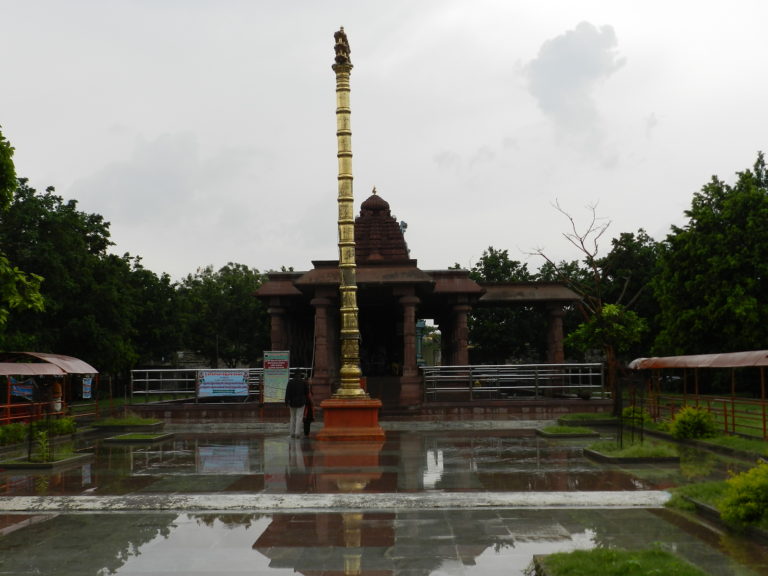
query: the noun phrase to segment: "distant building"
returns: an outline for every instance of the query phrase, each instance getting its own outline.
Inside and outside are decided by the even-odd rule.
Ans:
[[[468,316],[474,306],[505,306],[532,303],[545,303],[550,311],[549,344],[549,362],[563,363],[562,307],[579,299],[575,293],[560,284],[531,284],[519,283],[483,285],[471,279],[467,270],[421,270],[410,256],[401,226],[391,214],[389,204],[375,192],[362,203],[360,214],[355,221],[355,248],[361,369],[369,387],[402,406],[421,404],[422,398],[422,380],[418,366],[417,321],[430,318],[441,332],[441,364],[459,366],[468,364]],[[339,277],[338,260],[313,262],[314,269],[304,272],[272,272],[256,294],[267,304],[271,322],[271,350],[290,350],[292,366],[313,366],[311,382],[316,401],[332,395],[339,378]]]

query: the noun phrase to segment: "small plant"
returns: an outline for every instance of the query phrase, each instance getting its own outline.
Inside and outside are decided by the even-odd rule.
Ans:
[[[34,431],[33,439],[34,438],[35,453],[31,459],[38,462],[50,462],[52,458],[51,444],[49,439],[49,435],[47,430],[41,428]]]
[[[742,527],[759,523],[764,520],[768,519],[768,463],[762,461],[756,467],[726,480],[727,490],[720,507],[722,520],[737,527]]]
[[[693,439],[715,437],[719,432],[718,426],[712,414],[706,410],[701,408],[691,406],[687,406],[680,410],[675,416],[670,425],[670,431],[673,436],[678,439]]]
[[[632,405],[627,407],[622,410],[622,417],[624,421],[637,426],[646,425],[652,422],[652,419],[650,415],[647,411],[636,406]]]

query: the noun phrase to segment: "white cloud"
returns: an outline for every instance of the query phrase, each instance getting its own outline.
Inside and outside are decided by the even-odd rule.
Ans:
[[[599,112],[594,93],[597,85],[622,67],[624,60],[618,56],[616,34],[611,26],[597,27],[587,22],[581,22],[575,28],[543,43],[536,58],[527,64],[526,71],[530,91],[545,114],[552,119],[560,130],[568,134],[595,136],[599,129]]]

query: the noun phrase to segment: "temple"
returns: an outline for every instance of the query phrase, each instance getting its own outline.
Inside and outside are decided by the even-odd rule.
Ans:
[[[549,310],[548,346],[547,361],[554,363],[564,362],[562,308],[580,298],[564,285],[544,283],[480,284],[471,279],[467,270],[421,270],[410,256],[401,226],[391,214],[390,205],[375,190],[362,204],[354,226],[357,296],[359,312],[360,362],[370,395],[382,398],[388,407],[407,407],[421,404],[423,397],[417,326],[419,320],[431,320],[441,333],[441,364],[459,366],[469,365],[468,317],[474,307],[542,304]],[[271,322],[271,346],[273,350],[289,350],[292,365],[313,367],[310,381],[316,402],[331,397],[339,381],[339,321],[339,261],[313,261],[313,269],[305,272],[272,272],[256,294],[267,304]]]

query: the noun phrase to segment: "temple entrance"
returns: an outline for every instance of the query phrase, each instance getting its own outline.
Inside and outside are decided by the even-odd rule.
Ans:
[[[362,374],[371,377],[378,377],[399,376],[402,372],[402,353],[403,349],[402,334],[402,322],[398,331],[398,320],[401,316],[400,311],[394,310],[392,306],[381,305],[362,308],[359,313],[359,324],[361,337],[360,352]]]

